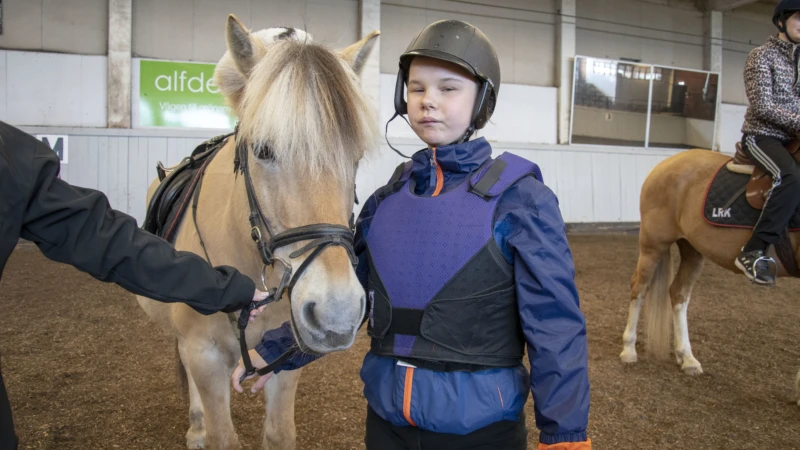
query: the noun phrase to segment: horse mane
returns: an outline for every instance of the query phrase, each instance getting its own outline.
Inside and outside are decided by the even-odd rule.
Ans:
[[[248,77],[239,71],[231,54],[227,52],[218,65],[215,76],[218,85],[239,117],[239,134],[257,153],[266,148],[279,165],[307,169],[308,175],[317,176],[326,173],[345,179],[352,177],[358,162],[367,152],[375,148],[379,134],[373,108],[363,94],[357,77],[342,58],[324,46],[306,39],[274,37],[264,31],[250,34],[253,41],[260,40],[262,58],[255,63]]]

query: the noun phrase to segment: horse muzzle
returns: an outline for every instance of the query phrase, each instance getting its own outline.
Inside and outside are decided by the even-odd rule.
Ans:
[[[332,297],[321,301],[307,299],[293,306],[293,321],[300,345],[318,353],[327,353],[347,349],[353,344],[355,336],[362,321],[365,304],[365,297],[362,292],[359,297],[342,298]]]

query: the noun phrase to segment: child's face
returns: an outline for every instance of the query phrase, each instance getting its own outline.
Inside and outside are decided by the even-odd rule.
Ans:
[[[787,33],[795,42],[800,41],[800,12],[796,12],[786,19],[786,27]]]
[[[408,117],[412,128],[419,137],[430,147],[446,145],[460,139],[469,127],[477,94],[478,85],[473,76],[457,65],[441,60],[424,57],[415,57],[410,64],[408,87]]]

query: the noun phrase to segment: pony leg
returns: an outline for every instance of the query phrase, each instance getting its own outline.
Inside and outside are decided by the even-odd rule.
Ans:
[[[178,345],[179,355],[180,359],[177,363],[182,365],[185,371],[184,376],[188,390],[190,406],[189,411],[190,427],[186,434],[186,445],[189,450],[204,449],[206,435],[203,405],[199,390],[188,366],[188,356],[186,348],[186,344],[181,338]]]
[[[672,300],[674,335],[674,349],[677,363],[681,366],[681,370],[688,375],[697,375],[702,374],[702,367],[692,353],[688,330],[687,312],[692,290],[703,268],[704,258],[688,241],[682,239],[677,242],[681,256],[681,262],[676,276],[670,288],[670,295]]]
[[[262,450],[292,450],[296,448],[295,403],[296,392],[302,369],[288,371],[282,371],[267,382],[264,391],[266,407],[266,417],[263,430],[262,445]]]
[[[627,323],[623,335],[623,349],[619,356],[621,361],[625,363],[632,363],[636,362],[638,358],[635,346],[637,338],[637,327],[639,319],[644,291],[640,293],[632,293],[629,308]]]
[[[240,449],[241,447],[233,425],[230,409],[230,400],[229,377],[234,369],[235,361],[220,348],[218,343],[202,338],[198,338],[189,341],[187,347],[188,371],[194,381],[202,406],[205,425],[205,440],[206,448],[216,450]]]
[[[660,249],[651,249],[641,246],[636,269],[630,283],[630,300],[628,317],[626,326],[623,335],[623,349],[620,355],[621,361],[625,363],[633,363],[637,361],[636,343],[637,337],[637,327],[640,315],[643,300],[647,292],[659,263],[662,261],[664,252],[669,252],[669,245],[666,250]]]

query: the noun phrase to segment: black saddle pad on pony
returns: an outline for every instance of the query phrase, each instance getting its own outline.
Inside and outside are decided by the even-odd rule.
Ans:
[[[214,138],[201,144],[187,157],[178,165],[166,172],[160,164],[157,168],[161,182],[150,201],[142,228],[173,243],[182,220],[188,210],[193,206],[194,194],[198,192],[205,169],[218,150],[223,147],[229,134]]]
[[[710,224],[721,227],[753,229],[762,212],[750,206],[746,198],[745,188],[750,179],[750,175],[730,172],[726,167],[727,161],[718,170],[709,185],[705,196],[703,216],[706,221]],[[789,227],[791,231],[800,230],[800,216],[796,211],[790,222]]]

